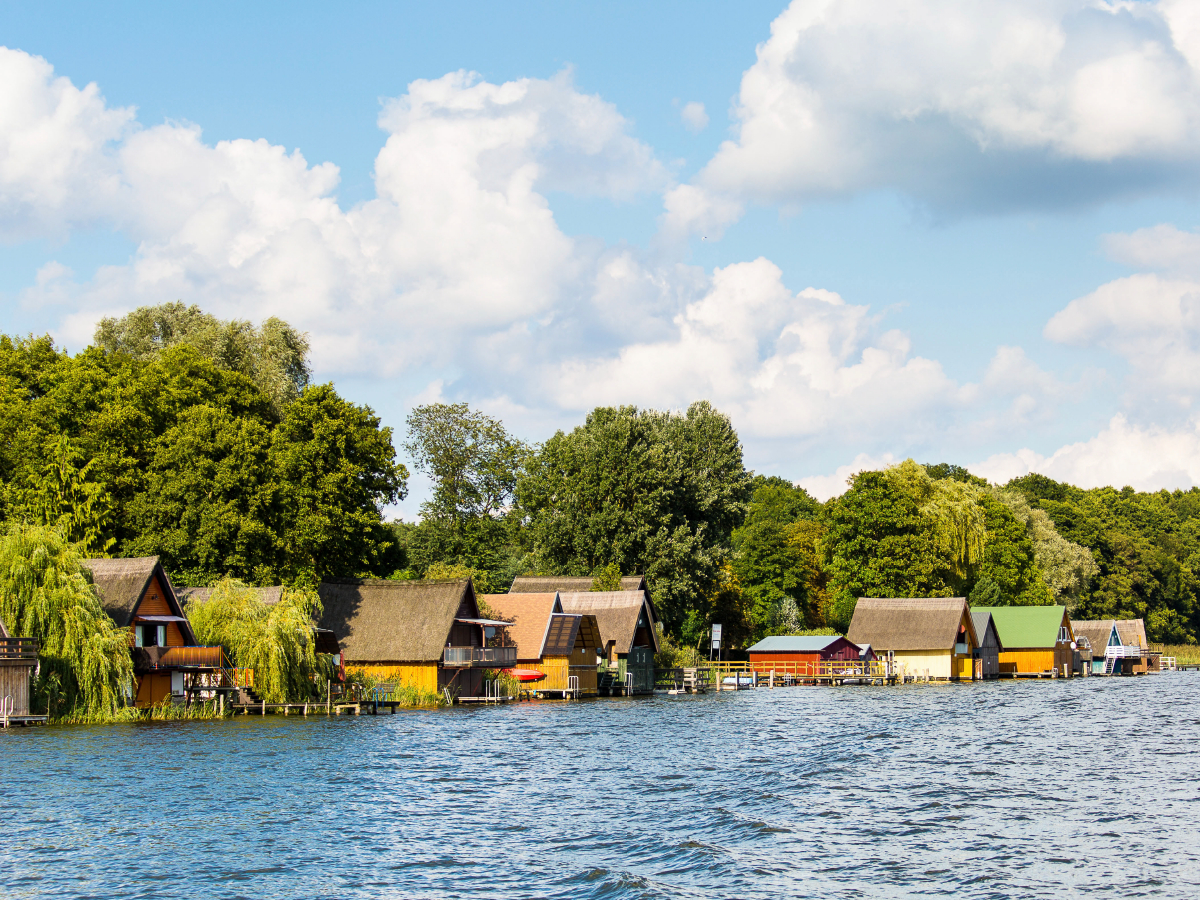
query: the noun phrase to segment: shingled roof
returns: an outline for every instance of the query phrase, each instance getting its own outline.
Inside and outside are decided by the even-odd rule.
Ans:
[[[319,627],[332,631],[337,637],[347,663],[391,664],[441,661],[454,619],[462,612],[468,617],[478,617],[478,608],[471,580],[429,581],[402,581],[365,579],[321,583],[319,593],[324,608]]]
[[[595,615],[604,645],[611,641],[615,642],[616,653],[627,654],[633,647],[639,618],[645,610],[647,615],[646,629],[649,634],[652,647],[656,653],[658,649],[657,634],[653,624],[654,620],[649,608],[648,597],[642,590],[606,592],[583,591],[559,594],[564,612]]]
[[[985,609],[973,608],[971,612],[972,622],[979,646],[985,646],[986,632],[990,628],[995,636],[998,649],[1002,651],[1005,647],[1000,639],[991,612]]]
[[[508,630],[509,637],[517,644],[519,661],[533,661],[541,658],[552,613],[563,611],[557,592],[544,593],[515,593],[482,595],[482,599],[500,618],[512,621],[513,625]]]
[[[967,604],[965,597],[951,598],[860,598],[857,602],[846,638],[857,645],[869,644],[877,652],[891,650],[950,650],[954,646]],[[968,615],[966,622],[974,635],[974,628]]]

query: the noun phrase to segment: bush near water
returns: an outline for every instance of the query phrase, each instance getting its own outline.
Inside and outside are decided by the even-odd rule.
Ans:
[[[480,592],[502,592],[523,572],[591,576],[602,582],[622,573],[645,573],[664,628],[663,662],[694,658],[713,622],[723,623],[728,646],[746,645],[766,635],[846,629],[858,596],[967,596],[977,605],[1065,603],[1074,618],[1143,618],[1151,640],[1174,646],[1178,658],[1191,659],[1200,629],[1200,490],[1138,492],[1129,487],[1082,489],[1034,474],[995,486],[952,464],[904,464],[853,476],[845,493],[822,504],[784,478],[749,472],[730,419],[704,401],[678,413],[628,407],[598,407],[578,426],[530,446],[509,433],[502,422],[464,404],[430,404],[412,410],[403,449],[434,486],[419,523],[387,522],[382,511],[406,495],[409,470],[397,461],[393,435],[371,410],[310,381],[306,337],[279,320],[226,323],[177,302],[100,323],[93,345],[72,356],[47,337],[0,337],[0,615],[13,630],[43,644],[36,695],[55,718],[92,722],[123,716],[131,677],[127,636],[104,615],[78,561],[89,556],[158,555],[176,584],[217,585],[220,601],[208,611],[188,610],[196,629],[257,670],[272,699],[304,696],[321,672],[302,623],[316,614],[314,587],[322,578],[471,576]],[[256,607],[244,586],[283,583],[292,599],[278,612]]]

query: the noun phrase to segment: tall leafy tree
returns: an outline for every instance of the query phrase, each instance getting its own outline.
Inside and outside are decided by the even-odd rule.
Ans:
[[[732,532],[744,516],[752,479],[743,466],[741,445],[728,419],[707,403],[694,403],[684,415],[626,407],[593,409],[582,426],[552,436],[532,458],[516,489],[520,510],[528,525],[525,532],[539,570],[574,575],[595,575],[612,563],[625,572],[645,572],[668,632],[694,641],[710,620],[706,600],[717,586],[720,567],[730,557]]]

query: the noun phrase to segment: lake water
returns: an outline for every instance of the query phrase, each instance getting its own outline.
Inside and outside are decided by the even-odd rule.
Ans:
[[[639,698],[402,713],[392,717],[261,717],[214,723],[16,730],[0,734],[0,897],[391,898],[433,897],[695,898],[826,897],[847,892],[875,897],[1198,897],[1200,884],[1200,673],[1143,677],[931,686],[764,689],[708,696]]]

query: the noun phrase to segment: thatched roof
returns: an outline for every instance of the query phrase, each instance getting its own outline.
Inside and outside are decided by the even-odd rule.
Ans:
[[[647,596],[642,590],[605,592],[584,591],[560,594],[563,611],[570,613],[592,614],[596,617],[604,645],[613,640],[618,654],[627,654],[633,647],[640,617],[649,636],[651,646],[656,653],[658,649],[657,635]]]
[[[478,608],[471,580],[437,581],[400,581],[365,579],[321,583],[319,591],[324,610],[318,627],[331,630],[337,637],[348,664],[393,664],[441,661],[454,619],[462,612],[468,617],[478,617]]]
[[[190,601],[198,603],[205,603],[210,599],[215,587],[180,587],[175,589],[177,597],[182,605]],[[278,585],[253,588],[266,605],[274,605],[282,600],[283,585]]]
[[[81,564],[89,570],[103,609],[122,628],[131,624],[136,609],[152,578],[157,574],[161,581],[167,603],[175,608],[175,614],[183,617],[183,612],[172,585],[157,556],[151,557],[112,559],[84,559]],[[190,634],[190,627],[186,627],[186,623],[179,623],[184,627],[185,633]]]
[[[1066,611],[1065,606],[1005,606],[1001,607],[977,607],[976,611],[990,612],[999,638],[1005,649],[1011,651],[1022,649],[1052,649],[1056,646],[1060,629],[1064,622]]]
[[[845,637],[857,645],[869,644],[877,652],[892,650],[949,650],[953,648],[967,608],[966,598],[860,598],[857,602],[850,627]],[[973,635],[974,628],[968,615],[966,622]]]
[[[1149,649],[1149,644],[1146,633],[1143,618],[1125,620],[1116,620],[1115,624],[1123,646],[1138,646],[1144,649]]]
[[[510,588],[510,593],[557,592],[562,594],[578,592],[590,592],[594,579],[590,576],[573,576],[554,575],[550,576],[518,576]],[[620,591],[643,591],[649,600],[650,611],[654,621],[658,621],[658,614],[653,600],[650,596],[646,580],[644,575],[621,576]]]
[[[557,592],[544,593],[518,593],[482,595],[481,599],[500,617],[514,623],[508,630],[509,637],[515,642],[518,649],[518,660],[538,660],[545,654],[543,650],[551,617],[554,612],[562,612],[562,606]]]
[[[1078,644],[1081,638],[1086,638],[1094,655],[1098,657],[1102,655],[1108,645],[1115,622],[1112,618],[1104,620],[1072,620],[1072,629]]]

